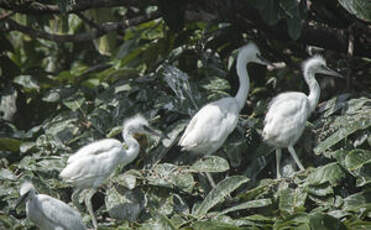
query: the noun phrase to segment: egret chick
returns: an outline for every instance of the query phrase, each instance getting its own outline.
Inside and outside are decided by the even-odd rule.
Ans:
[[[254,43],[251,42],[240,48],[238,54],[236,67],[240,85],[237,93],[235,97],[225,97],[205,105],[194,115],[186,128],[184,133],[180,139],[179,144],[183,150],[209,155],[217,151],[223,144],[227,138],[237,125],[240,111],[245,105],[250,86],[249,77],[246,67],[247,63],[252,62],[265,65],[271,65],[266,60],[261,57],[259,49]],[[209,174],[206,174],[212,186],[215,187],[215,184]]]
[[[82,221],[82,219],[78,211],[74,209],[65,203],[59,200],[44,194],[36,194],[36,191],[33,185],[29,182],[26,182],[21,185],[20,193],[21,197],[17,201],[15,207],[16,208],[24,201],[26,201],[26,209],[27,217],[38,227],[43,230],[52,230],[56,229],[67,230],[82,230],[86,229]]]
[[[288,92],[280,94],[274,98],[272,100],[265,118],[265,124],[262,135],[265,141],[276,148],[276,164],[277,178],[281,178],[280,170],[281,148],[287,148],[300,170],[305,170],[296,153],[293,147],[304,131],[306,121],[315,108],[318,103],[320,94],[320,88],[318,83],[315,78],[315,74],[318,73],[341,77],[341,75],[327,67],[325,59],[322,57],[317,55],[306,60],[302,66],[305,80],[309,88],[309,95],[299,92]]]
[[[91,189],[90,194],[85,198],[85,203],[90,215],[91,215],[94,228],[96,229],[98,225],[92,207],[91,199],[97,189],[112,173],[119,164],[124,165],[124,166],[135,160],[138,155],[140,148],[138,141],[134,138],[133,134],[150,134],[158,136],[162,135],[150,127],[147,120],[142,115],[137,115],[124,122],[122,134],[124,140],[128,147],[128,149],[124,149],[123,144],[119,141],[111,138],[98,141],[89,144],[83,147],[67,159],[67,166],[61,171],[60,175],[64,180],[73,184],[78,189],[73,196],[77,195],[84,189]],[[77,200],[73,198],[72,201]]]

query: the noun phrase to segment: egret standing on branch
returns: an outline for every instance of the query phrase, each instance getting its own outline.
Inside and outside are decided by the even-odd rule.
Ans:
[[[248,73],[246,67],[247,63],[252,62],[265,65],[269,65],[269,63],[260,56],[260,52],[258,48],[254,43],[250,42],[250,43],[240,48],[239,51],[236,67],[240,85],[236,97],[225,97],[204,106],[193,116],[178,144],[185,150],[208,155],[213,153],[221,147],[229,135],[235,128],[238,122],[239,114],[241,110],[245,105],[250,85]],[[206,174],[212,186],[215,187],[215,184],[209,174]]]
[[[21,185],[20,193],[21,197],[17,201],[15,207],[16,208],[24,201],[26,201],[26,209],[27,217],[41,229],[44,230],[54,229],[75,230],[82,230],[86,229],[82,221],[82,219],[78,211],[77,211],[65,203],[59,200],[44,194],[36,194],[36,190],[32,184],[28,182],[26,182]]]
[[[113,139],[104,139],[84,146],[68,159],[67,165],[60,174],[62,178],[76,186],[78,190],[74,193],[72,201],[75,201],[74,196],[78,195],[83,189],[92,189],[88,196],[85,199],[85,203],[90,215],[91,215],[94,227],[97,228],[97,223],[92,206],[91,199],[97,189],[112,173],[119,164],[126,165],[135,160],[139,152],[140,146],[136,139],[132,135],[139,133],[160,136],[162,135],[150,127],[147,120],[141,115],[137,115],[124,122],[122,135],[124,140],[128,147],[126,151],[123,146],[123,145],[120,141]]]
[[[310,115],[314,110],[319,100],[320,92],[320,88],[318,83],[315,78],[315,73],[320,73],[340,77],[342,76],[326,66],[326,61],[320,56],[315,56],[310,58],[303,63],[303,71],[305,80],[309,87],[310,92],[308,96],[306,94],[299,92],[289,92],[280,94],[272,100],[265,118],[265,124],[262,135],[263,135],[264,141],[276,147],[276,164],[277,178],[281,178],[280,170],[281,148],[287,148],[301,171],[305,169],[297,156],[293,146],[302,134],[307,120]]]

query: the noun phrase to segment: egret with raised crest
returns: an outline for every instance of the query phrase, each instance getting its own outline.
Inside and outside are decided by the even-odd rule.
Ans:
[[[269,108],[264,121],[265,125],[262,134],[265,141],[276,148],[276,174],[277,178],[281,177],[280,171],[281,149],[283,148],[287,148],[300,170],[305,170],[297,155],[293,147],[303,133],[307,119],[314,110],[319,101],[320,93],[320,86],[315,78],[315,74],[319,73],[339,77],[341,77],[341,75],[327,67],[325,59],[321,56],[317,55],[306,60],[302,65],[304,78],[309,88],[309,95],[299,92],[288,92],[280,94],[272,99],[270,103]]]
[[[63,170],[60,175],[64,180],[73,184],[78,189],[74,193],[72,201],[76,201],[75,197],[84,189],[92,189],[84,200],[89,213],[91,215],[94,228],[96,229],[98,225],[94,214],[91,199],[95,193],[97,188],[110,176],[118,165],[126,165],[135,160],[138,155],[140,148],[138,141],[134,138],[134,134],[147,134],[161,136],[161,134],[150,127],[148,122],[142,115],[137,115],[124,122],[122,135],[128,149],[124,148],[123,143],[115,139],[110,138],[97,141],[89,144],[83,147],[70,157],[67,162],[67,166]]]

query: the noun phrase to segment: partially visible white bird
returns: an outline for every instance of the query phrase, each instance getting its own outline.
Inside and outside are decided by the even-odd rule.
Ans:
[[[124,165],[125,166],[135,160],[138,155],[140,148],[138,141],[134,138],[133,134],[152,134],[157,136],[161,136],[161,134],[150,127],[147,120],[142,115],[137,115],[124,122],[122,134],[124,140],[128,147],[126,151],[123,146],[123,145],[120,141],[113,139],[105,139],[91,143],[83,147],[68,159],[66,167],[62,171],[60,175],[64,180],[73,184],[78,190],[74,193],[72,201],[76,201],[75,197],[84,189],[92,189],[84,201],[86,205],[93,222],[93,226],[97,228],[97,222],[92,208],[91,199],[97,189],[112,173],[119,164]]]
[[[240,111],[245,105],[250,85],[248,73],[246,67],[247,63],[252,62],[265,65],[270,65],[267,61],[261,57],[259,49],[254,43],[251,42],[239,49],[236,67],[240,85],[236,97],[226,97],[210,103],[202,107],[192,118],[178,144],[182,147],[182,150],[205,154],[207,155],[215,152],[221,147],[227,138],[237,125]],[[214,188],[215,184],[208,173],[207,175],[209,180]]]
[[[315,73],[320,73],[340,77],[342,76],[326,66],[326,62],[323,57],[317,55],[306,60],[302,66],[303,68],[304,78],[309,87],[310,92],[308,96],[306,94],[299,92],[288,92],[280,94],[274,98],[272,100],[265,118],[265,124],[262,135],[264,139],[267,143],[276,147],[276,164],[277,178],[281,178],[280,170],[281,148],[287,148],[300,170],[304,170],[304,168],[296,154],[293,146],[301,136],[305,127],[305,123],[310,115],[314,110],[319,100],[320,92],[320,88],[318,83],[315,78]]]
[[[33,185],[29,182],[26,182],[21,185],[20,193],[21,197],[17,200],[15,208],[16,208],[24,201],[26,201],[26,209],[27,217],[38,227],[43,230],[53,230],[57,229],[64,230],[82,230],[86,229],[83,223],[79,212],[60,200],[54,198],[44,194],[36,194],[36,191]]]

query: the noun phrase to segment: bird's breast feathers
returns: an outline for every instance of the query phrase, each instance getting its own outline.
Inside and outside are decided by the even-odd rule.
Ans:
[[[200,145],[204,144],[209,145],[215,143],[224,142],[226,138],[234,129],[238,121],[238,105],[233,101],[228,98],[224,98],[220,100],[206,105],[192,118],[192,119],[187,127],[185,132],[180,140],[179,145],[184,147],[184,149],[190,150],[190,148]]]

